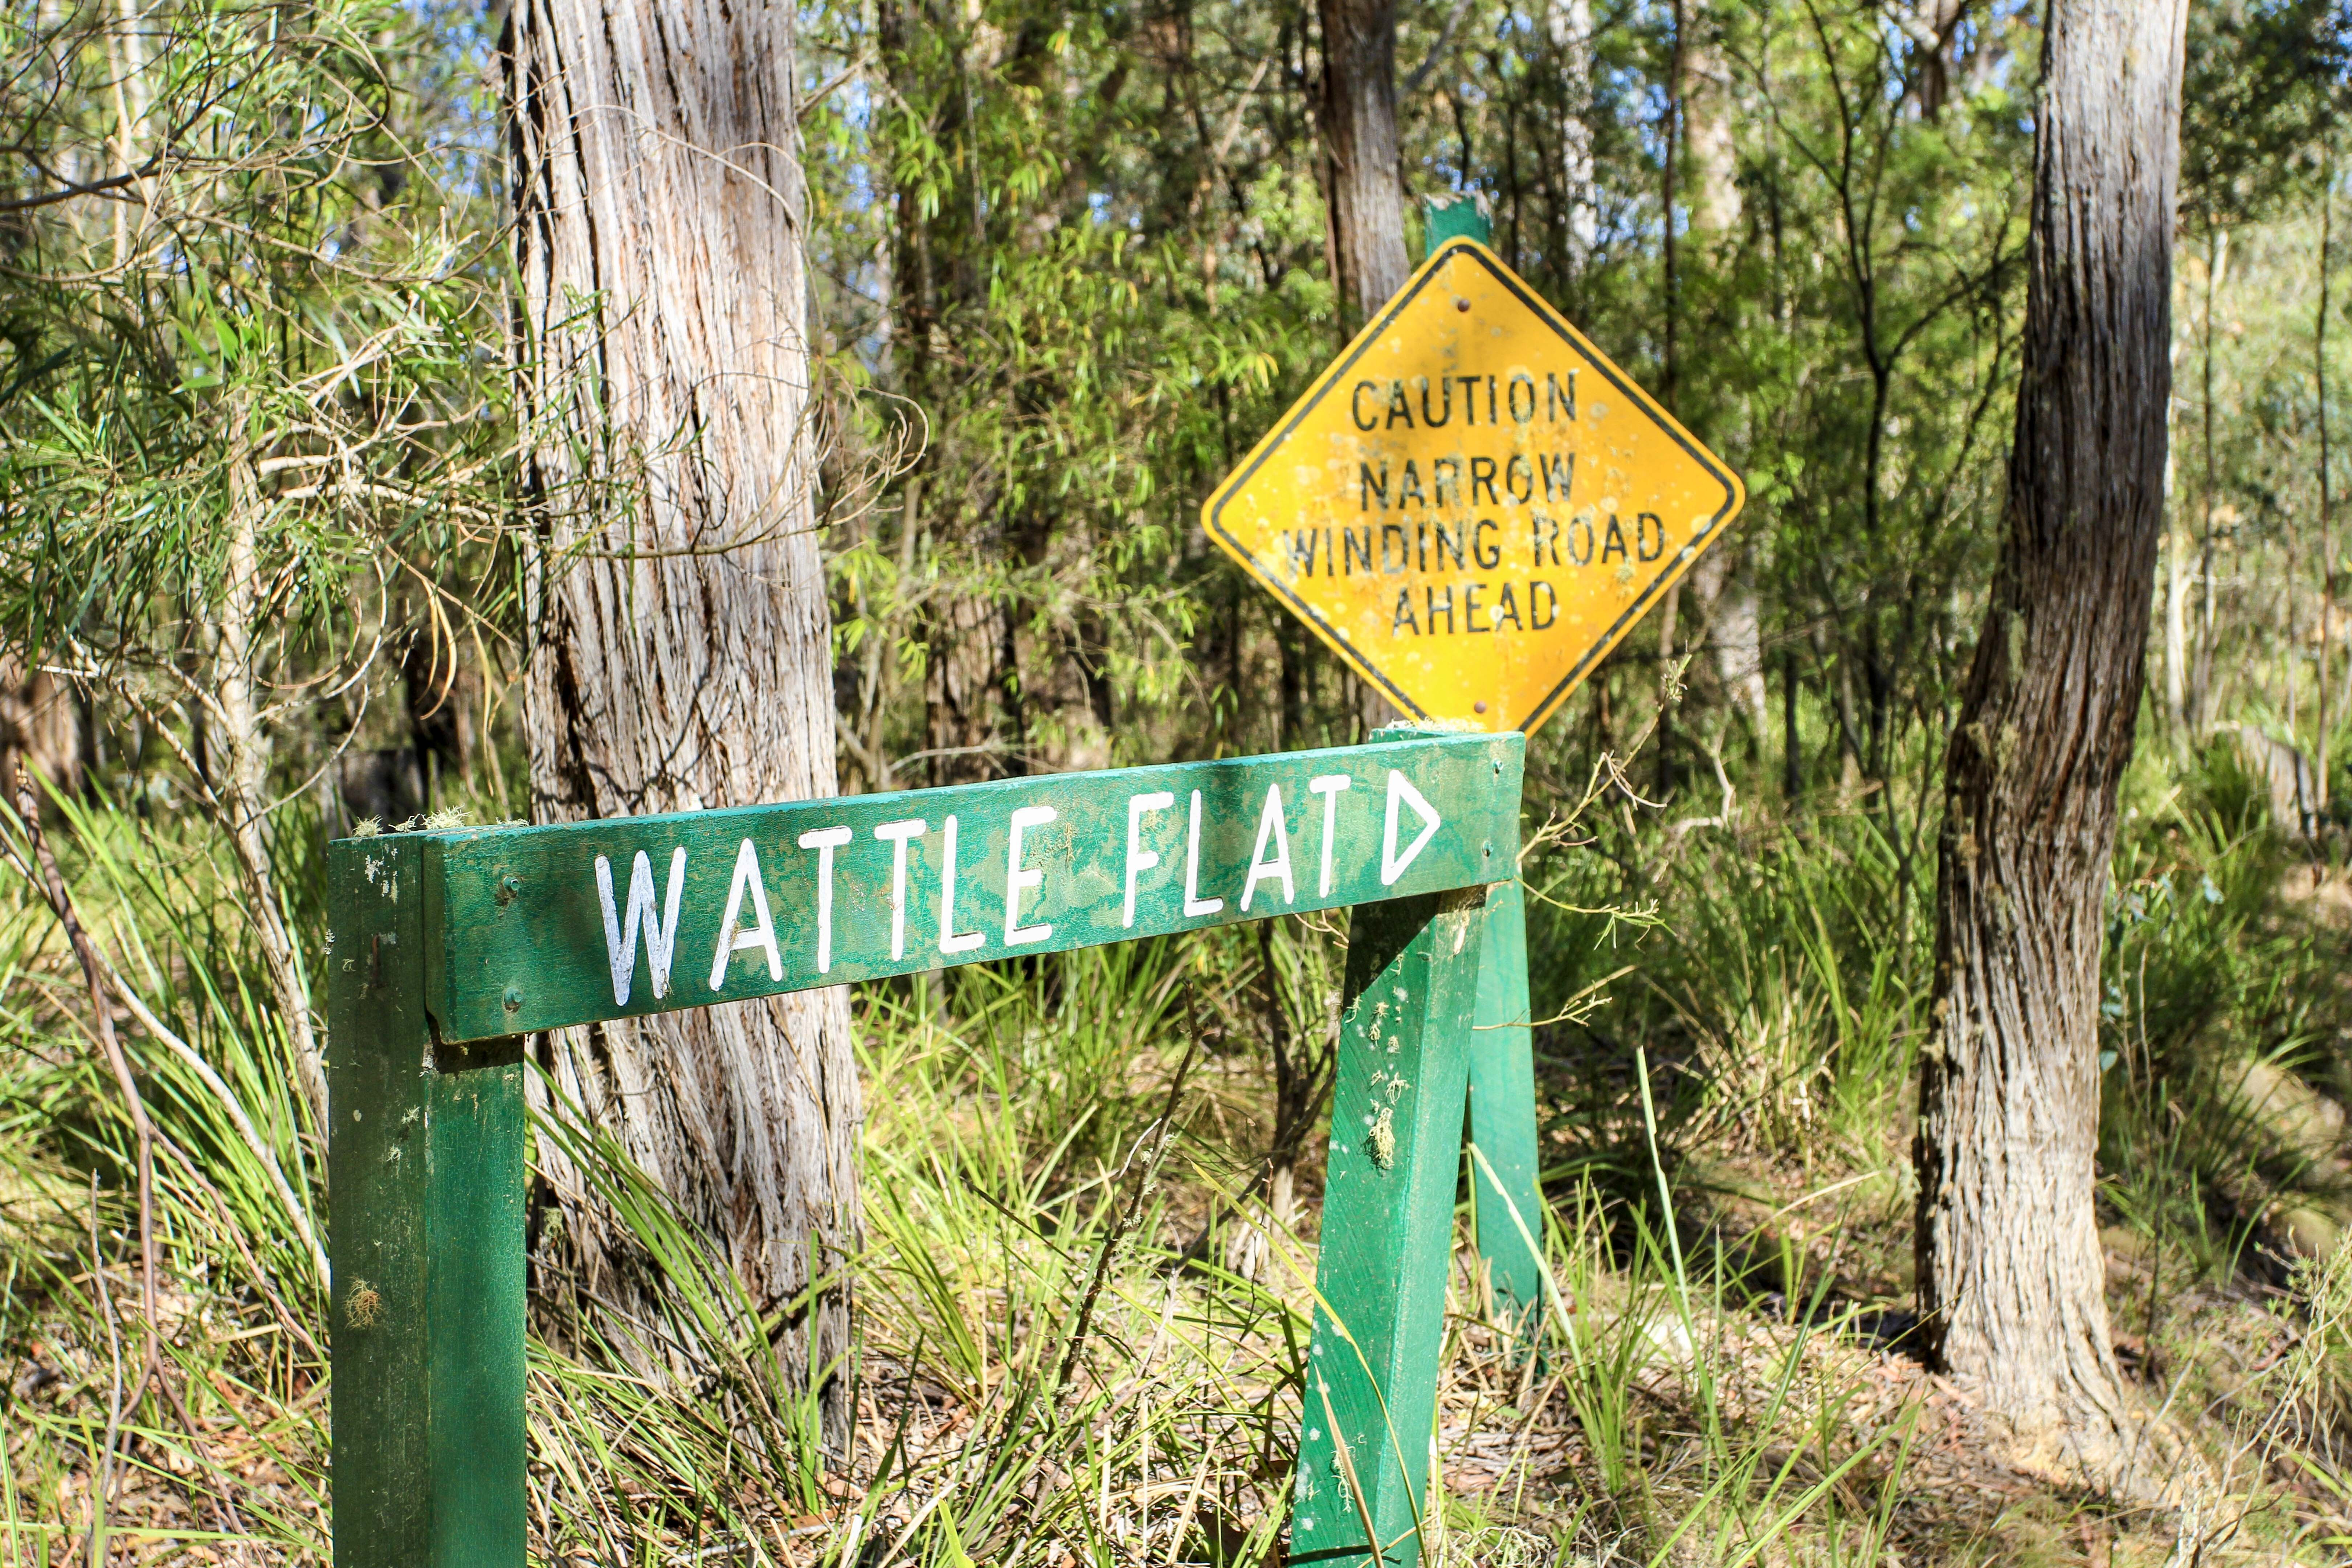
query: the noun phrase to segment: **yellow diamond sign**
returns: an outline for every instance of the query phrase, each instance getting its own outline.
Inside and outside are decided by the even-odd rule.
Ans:
[[[1533,731],[1733,519],[1745,499],[1741,480],[1483,246],[1463,237],[1445,242],[1203,505],[1205,531],[1406,714]]]

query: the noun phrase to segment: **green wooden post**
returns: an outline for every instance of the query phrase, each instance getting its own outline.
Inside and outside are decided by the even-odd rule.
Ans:
[[[426,934],[439,926],[437,844],[406,836],[337,842],[330,849],[329,1017],[332,1302],[333,1537],[338,1568],[521,1568],[525,1555],[523,1101],[520,1039],[440,1044],[426,1009]]]
[[[1475,889],[1358,909],[1352,924],[1318,1276],[1318,1306],[1306,1382],[1289,1563],[1340,1565],[1411,1563],[1418,1560],[1453,1232],[1453,1216],[1483,929],[1483,890]],[[1366,1544],[1367,1521],[1379,1550]]]
[[[1491,244],[1491,222],[1481,209],[1482,196],[1467,194],[1449,196],[1424,196],[1425,252],[1433,252],[1448,239],[1465,237],[1481,244]]]
[[[1539,1251],[1544,1234],[1532,1057],[1524,893],[1516,879],[1492,887],[1486,908],[1469,1089],[1471,1137],[1485,1163],[1473,1162],[1473,1188],[1477,1245],[1489,1268],[1497,1305],[1507,1316],[1524,1321],[1541,1306],[1543,1263]]]

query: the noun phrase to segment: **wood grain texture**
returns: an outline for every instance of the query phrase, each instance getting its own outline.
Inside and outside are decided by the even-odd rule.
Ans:
[[[526,1533],[526,1461],[525,1096],[520,1037],[437,1047],[426,1108],[429,1300],[427,1372],[434,1392],[429,1460],[434,1505],[434,1564],[520,1564]]]
[[[446,920],[429,953],[435,1015],[446,1039],[478,1038],[700,1006],[741,997],[1119,941],[1282,913],[1367,903],[1488,882],[1515,867],[1524,740],[1514,734],[1447,736],[1238,760],[990,782],[941,789],[619,821],[419,835]],[[949,823],[954,823],[954,895],[949,897]],[[1019,901],[1008,910],[1007,883],[1019,875]],[[1425,836],[1422,802],[1439,818]]]
[[[1317,1283],[1318,1301],[1307,1370],[1287,1561],[1349,1567],[1418,1562],[1453,1237],[1453,1220],[1483,929],[1483,891],[1444,893],[1359,910],[1351,922]],[[1366,1515],[1381,1550],[1366,1547]]]
[[[1923,1056],[1917,1244],[1919,1300],[1930,1354],[2024,1429],[2068,1433],[2055,1457],[2101,1465],[2126,1420],[2105,1310],[2103,1257],[2093,1207],[2098,1094],[2099,959],[2118,783],[2132,753],[2163,508],[2169,379],[2169,300],[2185,0],[2057,0],[2051,10],[2038,128],[2028,302],[2002,557],[1950,745],[1939,862],[1934,1036]]]
[[[525,1547],[523,1121],[520,1041],[436,1047],[423,994],[425,934],[433,917],[422,839],[344,840],[330,848],[331,946],[327,959],[332,1218],[332,1416],[335,1560],[345,1568],[521,1564]]]
[[[533,436],[527,473],[537,539],[525,584],[531,650],[526,704],[535,817],[563,822],[829,795],[835,787],[828,613],[811,499],[803,193],[793,107],[793,8],[774,1],[519,0],[504,49],[513,151],[520,402]],[[609,1132],[693,1221],[721,1241],[755,1300],[772,1306],[845,1260],[859,1236],[854,1149],[859,1113],[845,998],[837,989],[543,1037],[541,1065],[564,1100]],[[551,1282],[572,1276],[605,1300],[638,1299],[656,1289],[560,1151],[543,1164],[562,1223],[544,1228]],[[830,1363],[847,1350],[847,1300],[834,1291],[790,1325],[777,1348],[786,1369]],[[826,1430],[844,1435],[845,1385],[828,1385]]]
[[[1516,879],[1492,886],[1486,904],[1469,1079],[1471,1140],[1486,1161],[1471,1172],[1477,1247],[1489,1269],[1498,1313],[1526,1318],[1542,1307],[1545,1210],[1542,1205],[1523,888]]]

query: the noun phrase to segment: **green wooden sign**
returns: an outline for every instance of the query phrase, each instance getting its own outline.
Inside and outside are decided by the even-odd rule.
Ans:
[[[521,1568],[525,1552],[523,1035],[601,1020],[1324,909],[1360,905],[1350,945],[1291,1557],[1330,1563],[1410,1563],[1418,1552],[1465,1102],[1496,1178],[1477,1183],[1480,1242],[1507,1298],[1534,1300],[1534,1125],[1526,1068],[1526,979],[1516,875],[1524,739],[1515,734],[1407,734],[1360,747],[548,827],[456,830],[337,841],[330,855],[334,1532],[341,1568],[420,1563]]]
[[[1342,907],[1486,882],[1509,875],[1517,847],[1520,746],[1516,737],[1461,736],[1204,763],[1005,780],[943,789],[558,826],[447,832],[427,839],[426,913],[439,933],[425,954],[431,1009],[446,1039],[487,1038],[977,962],[1087,946],[1276,914]]]

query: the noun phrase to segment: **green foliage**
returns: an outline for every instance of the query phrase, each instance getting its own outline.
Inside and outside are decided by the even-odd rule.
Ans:
[[[2331,142],[2352,60],[2347,49],[2345,9],[2334,0],[2225,0],[2189,7],[2182,102],[2180,203],[2185,226],[2199,232],[2247,224],[2271,215],[2296,195],[2307,196],[2325,175],[2324,148]]]
[[[751,1561],[847,1561],[887,1541],[921,1562],[1255,1562],[1280,1537],[1313,1262],[1253,1188],[1270,1087],[1254,1033],[1279,1005],[1301,1034],[1328,1005],[1328,939],[1286,930],[1271,998],[1255,966],[1264,960],[1245,930],[951,976],[952,984],[898,983],[861,996],[858,1043],[866,1090],[867,1250],[853,1265],[864,1391],[856,1454],[826,1455],[814,1412],[763,1350],[775,1321],[743,1297],[721,1253],[601,1135],[549,1122],[676,1289],[657,1314],[542,1321],[530,1363],[534,1529],[541,1550],[631,1559],[737,1546]],[[1552,1186],[1546,1315],[1530,1345],[1486,1315],[1465,1275],[1450,1303],[1444,1443],[1514,1431],[1559,1457],[1482,1492],[1447,1497],[1441,1562],[1501,1560],[1542,1541],[1603,1562],[1774,1561],[1780,1552],[1876,1563],[1888,1549],[1994,1557],[2012,1537],[1942,1535],[1907,1511],[1925,1417],[1883,1381],[1904,1363],[1855,1342],[1876,1307],[1849,1295],[1868,1221],[1824,1225],[1811,1243],[1779,1224],[1796,1201],[1864,1174],[1886,1158],[1878,1144],[1901,1127],[1924,943],[1874,816],[1823,816],[1802,835],[1684,834],[1680,860],[1654,868],[1662,902],[1651,924],[1613,917],[1601,904],[1622,870],[1595,847],[1559,849],[1539,949],[1580,966],[1546,980],[1559,1001],[1633,961],[1586,1034],[1648,1043],[1582,1105],[1546,1079],[1565,1121],[1553,1147],[1608,1152]],[[2116,1223],[2158,1237],[2168,1279],[2221,1281],[2258,1253],[2273,1205],[2324,1196],[2324,1174],[2229,1097],[2238,1042],[2293,1063],[2314,1021],[2294,1009],[2326,960],[2294,926],[2277,922],[2278,839],[2217,827],[2218,770],[2179,792],[2152,757],[2132,785],[2134,800],[2185,802],[2161,816],[2142,808],[2119,862],[2110,978],[2128,978],[2129,1007],[2109,1021],[2168,1077],[2143,1102],[2126,1081],[2158,1075],[2134,1063],[2112,1068],[2104,1194]],[[144,1457],[119,1519],[138,1508],[182,1509],[209,1528],[205,1456],[236,1455],[242,1529],[292,1554],[319,1549],[323,1363],[307,1336],[323,1299],[264,1173],[214,1089],[142,1026],[126,1031],[170,1158],[159,1195],[168,1264],[188,1305],[173,1321],[170,1352],[198,1404],[196,1436],[152,1405],[132,1422]],[[51,923],[6,879],[0,1337],[58,1379],[5,1406],[16,1499],[0,1527],[88,1517],[79,1478],[103,1460],[109,1325],[135,1347],[127,1193],[130,1132],[110,1083],[69,1021],[79,1005]],[[318,1201],[299,1099],[234,898],[207,833],[121,814],[76,812],[59,830],[86,920],[136,956],[141,994],[216,1070],[308,1203]],[[1801,1167],[1795,1196],[1776,1216],[1778,1310],[1730,1226],[1706,1226],[1711,1162]],[[1761,1114],[1753,1087],[1790,1063],[1811,1116]],[[2333,1362],[2310,1362],[2297,1421],[2315,1423]],[[1171,1144],[1152,1131],[1189,1049]],[[2304,1426],[2281,1427],[2280,1453],[2320,1465]],[[1748,1012],[1787,1018],[1782,1038],[1737,1031]],[[1247,1272],[1226,1238],[1254,1229],[1266,1239]],[[1076,1308],[1099,1273],[1107,1283],[1083,1341]],[[2118,1307],[2119,1322],[2139,1334],[2140,1297]]]
[[[1084,16],[1022,2],[947,17],[916,5],[828,13],[809,37],[826,60],[877,60],[871,85],[828,97],[811,132],[814,189],[833,194],[817,238],[837,284],[818,298],[830,342],[870,383],[919,412],[930,445],[891,497],[840,531],[838,626],[856,668],[853,760],[871,784],[887,754],[924,753],[927,780],[1066,762],[1347,739],[1354,706],[1342,674],[1199,539],[1192,509],[1321,365],[1341,337],[1326,271],[1304,16],[1284,8],[1219,6],[1163,25],[1121,12]],[[1562,78],[1554,24],[1512,6],[1473,5],[1402,110],[1409,166],[1423,185],[1479,189],[1494,206],[1496,247],[1756,480],[1739,574],[1769,589],[1773,633],[1804,650],[1808,684],[1849,690],[1843,743],[1883,775],[1916,716],[1942,700],[1990,533],[1954,523],[1997,502],[2031,125],[2014,108],[2031,27],[2003,14],[1970,33],[1971,91],[1924,116],[1915,89],[1920,62],[1872,18],[1759,6],[1708,13],[1685,42],[1713,63],[1686,113],[1726,149],[1681,199],[1707,206],[1680,244],[1673,299],[1663,300],[1662,153],[1648,122],[1675,45],[1664,12],[1627,12],[1595,34],[1590,83]],[[1590,189],[1564,189],[1558,175],[1565,112],[1581,117],[1592,148]],[[1437,41],[1407,26],[1403,58]]]
[[[1196,119],[1171,121],[1146,109],[1129,19],[1015,10],[943,26],[886,23],[871,37],[858,15],[839,15],[820,37],[846,58],[878,48],[885,92],[838,97],[812,137],[814,187],[835,193],[819,244],[845,280],[871,279],[888,290],[880,311],[853,288],[824,300],[839,342],[877,384],[919,409],[930,443],[897,499],[842,529],[836,556],[845,593],[837,623],[845,647],[888,647],[861,670],[861,737],[875,754],[956,748],[925,774],[934,781],[1026,766],[1031,756],[1079,754],[1142,760],[1141,736],[1114,730],[1113,699],[1151,712],[1180,695],[1183,652],[1202,607],[1169,568],[1190,552],[1191,505],[1329,350],[1328,289],[1276,261],[1320,240],[1320,207],[1297,169],[1233,170],[1212,201]],[[1218,204],[1249,202],[1248,237],[1237,247]]]
[[[2215,747],[2188,776],[2170,780],[2163,764],[2145,761],[2130,795],[2168,805],[2140,816],[2118,850],[2103,958],[2101,1194],[2123,1222],[2160,1253],[2177,1252],[2188,1276],[2223,1282],[2242,1267],[2282,1272],[2294,1247],[2284,1224],[2292,1211],[2315,1203],[2332,1210],[2347,1195],[2326,1138],[2296,1113],[2310,1093],[2301,1074],[2333,1087],[2334,963],[2302,912],[2280,907],[2281,884],[2300,876],[2233,751]]]
[[[103,8],[47,8],[0,23],[5,47],[29,68],[10,81],[30,166],[41,184],[104,178],[105,201],[63,202],[26,190],[6,232],[10,280],[0,300],[0,625],[16,667],[60,660],[154,730],[178,704],[215,698],[231,666],[276,690],[261,721],[290,726],[310,709],[330,731],[349,729],[420,629],[446,693],[459,648],[504,614],[499,586],[483,578],[499,530],[505,436],[489,237],[475,226],[488,193],[466,189],[465,105],[443,58],[449,17],[373,0],[333,0],[293,14],[200,5],[160,8],[127,35]]]
[[[1926,1023],[1941,745],[2000,534],[2040,49],[2030,7],[1968,11],[1942,37],[1923,8],[1409,6],[1401,23],[1404,177],[1413,193],[1475,191],[1494,210],[1496,248],[1748,476],[1751,503],[1737,536],[1681,597],[1672,649],[1646,628],[1580,694],[1530,756],[1530,797],[1577,825],[1528,864],[1555,1288],[1539,1356],[1458,1282],[1448,1348],[1449,1420],[1546,1439],[1547,1474],[1523,1447],[1506,1484],[1443,1509],[1451,1561],[2018,1560],[2000,1531],[1939,1536],[1904,1510],[1918,1456],[1858,1390],[1902,1364],[1855,1342],[1902,1294],[1913,1059]],[[58,1558],[89,1529],[89,1477],[119,1457],[120,1515],[250,1532],[290,1558],[322,1550],[324,1365],[313,1110],[294,1089],[300,985],[259,952],[268,910],[319,952],[318,841],[353,815],[336,785],[353,753],[408,748],[446,760],[468,805],[506,816],[518,584],[498,146],[484,22],[468,11],[348,0],[290,8],[49,5],[0,20],[18,154],[0,189],[0,700],[44,663],[73,682],[96,789],[59,792],[51,827],[100,947],[152,1017],[121,1024],[158,1126],[168,1351],[193,1423],[150,1396],[121,1416],[136,1445],[108,1441],[130,1299],[130,1128],[49,916],[0,872],[0,1335],[20,1378],[0,1405],[0,1528]],[[1214,5],[1077,11],[1038,0],[819,5],[802,12],[813,338],[832,440],[824,460],[845,778],[858,787],[1343,742],[1360,721],[1339,667],[1204,544],[1199,501],[1345,336],[1334,301],[1314,119],[1320,64],[1311,6]],[[822,1453],[812,1415],[762,1345],[774,1326],[643,1175],[592,1134],[570,1151],[675,1285],[659,1316],[549,1321],[533,1351],[534,1527],[549,1556],[1263,1562],[1283,1527],[1310,1258],[1272,1208],[1276,1154],[1313,1211],[1323,1040],[1339,933],[1285,926],[875,988],[861,994],[868,1246],[859,1449]],[[2242,1414],[2265,1399],[2276,1458],[2341,1513],[2341,1248],[2326,1269],[2289,1268],[2302,1215],[2346,1210],[2339,1152],[2284,1122],[2352,1091],[2342,1061],[2341,933],[2284,899],[2334,841],[2270,822],[2269,794],[2210,726],[2233,716],[2341,761],[2342,244],[2332,150],[2345,68],[2342,20],[2323,0],[2191,8],[2179,267],[2173,516],[2150,653],[2156,681],[2109,903],[2103,972],[2102,1216],[2129,1282],[2116,1321],[2158,1361],[2211,1322],[2173,1300],[2186,1283],[2272,1333],[2250,1280],[2312,1304],[2277,1384],[2211,1393]],[[256,761],[251,809],[205,803],[228,749]],[[220,678],[240,669],[261,711],[248,734],[222,724]],[[265,821],[264,897],[231,834]],[[1179,1138],[1153,1134],[1187,1049]],[[479,717],[470,742],[440,738],[449,703]]]

